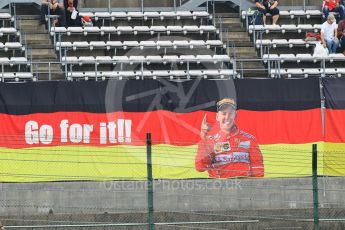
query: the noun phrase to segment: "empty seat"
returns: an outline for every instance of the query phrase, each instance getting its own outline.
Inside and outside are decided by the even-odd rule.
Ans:
[[[109,18],[110,18],[111,14],[108,12],[95,12],[94,15],[94,19],[97,21],[100,17],[100,19]]]
[[[95,57],[91,56],[80,56],[78,59],[78,61],[80,65],[87,64],[94,64],[95,62]]]
[[[144,16],[143,12],[136,11],[134,12],[128,12],[127,15],[128,20],[131,20],[133,18],[137,19],[139,18],[143,18]]]
[[[129,60],[130,59],[126,56],[113,56],[113,61],[118,62],[128,62]]]
[[[60,50],[60,48],[72,48],[73,46],[72,42],[57,42],[56,45],[56,50]]]
[[[0,13],[0,19],[3,19],[1,20],[6,19],[12,19],[12,17],[10,13]]]
[[[18,42],[7,42],[4,44],[5,50],[8,49],[17,49],[22,48],[22,44]]]
[[[106,47],[106,43],[103,41],[91,41],[90,44],[90,49],[92,50],[94,48],[102,48]]]
[[[0,35],[5,34],[17,34],[17,32],[16,28],[8,27],[9,28],[1,27],[0,30]]]
[[[127,13],[122,11],[118,12],[112,12],[111,14],[111,18],[114,22],[115,19],[120,19],[127,18]]]
[[[189,11],[177,11],[176,14],[178,20],[183,17],[188,18],[188,17],[192,17],[194,15]]]
[[[310,75],[320,75],[321,73],[320,69],[316,68],[307,68],[303,70],[303,73],[305,77],[308,77]]]
[[[171,78],[174,77],[183,77],[187,76],[187,75],[186,71],[182,70],[173,70],[169,71],[169,74]]]
[[[263,61],[266,62],[272,60],[280,60],[280,57],[276,54],[264,54],[263,57]]]
[[[100,33],[101,31],[102,30],[98,27],[84,27],[84,32],[83,30],[84,35],[87,35],[89,33]]]
[[[117,34],[120,35],[123,33],[128,33],[133,32],[133,27],[129,26],[118,26],[117,29]]]
[[[208,33],[209,32],[218,32],[215,26],[209,25],[202,25],[198,28],[200,29],[200,34],[203,34],[204,32]]]
[[[141,63],[146,61],[146,60],[145,56],[129,56],[129,61],[131,65],[135,63]]]
[[[99,63],[112,63],[113,61],[111,57],[109,56],[97,56],[95,60]]]
[[[287,69],[287,73],[288,77],[292,77],[294,75],[303,75],[304,74],[302,69]]]
[[[227,55],[214,55],[213,57],[216,62],[230,62],[230,57]]]
[[[76,50],[78,48],[89,48],[89,43],[85,41],[80,42],[76,41],[77,42],[73,42],[73,50]]]
[[[184,47],[190,47],[190,43],[186,40],[177,40],[173,41],[174,50],[175,48],[176,50],[179,46],[179,48]]]
[[[157,48],[163,47],[164,48],[169,48],[173,46],[173,42],[166,40],[162,40],[164,41],[158,41],[156,42]]]
[[[67,57],[62,57],[62,62],[65,62],[71,64],[77,64],[78,62],[78,57],[73,56],[69,56]]]
[[[106,43],[107,49],[114,48],[118,48],[123,47],[123,43],[120,41],[107,41]]]
[[[163,61],[164,63],[171,62],[177,62],[179,61],[179,57],[176,55],[164,55],[163,57]]]
[[[151,26],[150,28],[150,32],[153,36],[154,33],[156,33],[166,32],[166,27],[164,26]]]
[[[165,70],[156,70],[152,71],[152,73],[153,77],[169,77],[169,73],[170,75],[169,71]]]
[[[101,35],[104,35],[106,33],[115,33],[117,31],[115,27],[113,26],[102,26],[100,30],[101,30]]]
[[[191,14],[193,15],[193,19],[196,19],[198,17],[202,18],[203,17],[209,17],[210,16],[208,12],[204,11],[195,11]]]
[[[150,32],[150,28],[147,26],[134,26],[133,31],[134,29],[134,34],[137,34],[139,32]]]
[[[152,47],[150,48],[154,47],[157,47],[157,45],[155,41],[148,40],[150,41],[141,41],[139,44],[140,48],[143,49],[145,47]]]
[[[180,63],[189,62],[196,62],[197,60],[195,56],[193,55],[180,55]]]
[[[160,16],[159,12],[144,12],[144,20],[147,20],[149,18],[158,18]]]
[[[198,26],[183,26],[183,33],[186,34],[189,32],[198,32],[200,30]]]
[[[139,47],[139,42],[137,41],[124,41],[123,44],[123,48],[126,49],[129,47],[133,48],[134,47]]]
[[[223,42],[220,40],[208,40],[207,39],[206,44],[208,47],[209,49],[210,47],[211,46],[223,46]]]
[[[0,64],[9,64],[10,62],[9,58],[7,57],[0,57]]]
[[[163,60],[162,56],[156,55],[152,55],[154,56],[147,56],[146,59],[147,64],[154,63],[162,63],[163,61]]]
[[[183,30],[182,26],[167,26],[166,29],[168,35],[172,32],[182,32]]]
[[[274,48],[279,45],[280,46],[285,46],[285,45],[287,46],[289,44],[287,40],[285,39],[273,39],[272,42]]]
[[[176,17],[176,12],[172,11],[168,11],[166,12],[162,11],[161,13],[160,11],[160,19],[163,20],[165,18],[172,18]]]
[[[196,55],[197,63],[204,62],[213,62],[215,61],[211,55]]]
[[[190,48],[199,47],[204,47],[206,44],[206,42],[202,40],[192,40],[188,43],[190,44]]]
[[[312,55],[310,54],[296,54],[296,56],[297,62],[306,61],[313,61],[314,59]]]

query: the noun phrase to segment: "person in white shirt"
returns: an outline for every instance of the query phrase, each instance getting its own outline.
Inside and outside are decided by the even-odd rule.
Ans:
[[[335,18],[333,14],[329,14],[327,18],[327,21],[322,24],[321,31],[321,41],[324,48],[326,48],[327,47],[330,54],[335,53],[339,44],[339,41],[337,37],[337,26]]]

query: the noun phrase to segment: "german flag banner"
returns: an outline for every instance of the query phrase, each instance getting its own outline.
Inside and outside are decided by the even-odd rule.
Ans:
[[[322,81],[323,89],[325,100],[325,123],[324,127],[325,131],[325,141],[323,150],[324,156],[324,174],[332,176],[345,176],[345,91],[344,93],[345,85],[345,79],[341,78],[323,78]]]
[[[322,119],[319,79],[285,80],[281,79],[253,80],[195,80],[180,82],[160,80],[85,82],[47,82],[20,84],[0,84],[0,181],[18,182],[93,180],[140,180],[146,178],[146,133],[152,133],[153,176],[157,179],[218,178],[248,177],[257,178],[298,177],[311,175],[311,152],[313,143],[323,144]],[[345,134],[337,135],[342,132],[328,115],[335,117],[336,121],[343,124],[342,114],[331,108],[327,110],[326,124],[333,129],[326,135],[327,141],[344,142]],[[319,156],[319,174],[324,173],[322,150]],[[330,169],[327,173],[334,174],[338,172]]]

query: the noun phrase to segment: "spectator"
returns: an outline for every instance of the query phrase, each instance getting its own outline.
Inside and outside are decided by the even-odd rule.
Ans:
[[[61,26],[65,27],[66,25],[66,18],[63,4],[60,1],[62,0],[42,0],[41,11],[41,16],[40,23],[41,25],[45,23],[45,15],[48,15],[48,10],[50,15],[59,15],[59,19],[54,20],[53,24],[56,25],[58,22],[60,27]]]
[[[76,17],[72,18],[72,15],[74,11],[78,11],[78,0],[64,0],[65,10],[67,26],[69,27],[72,26],[81,26],[81,20],[79,16],[79,13],[77,13]]]
[[[342,1],[338,0],[325,0],[324,3],[323,9],[324,19],[326,20],[328,18],[329,12],[338,12],[339,14],[340,20],[341,20],[345,19],[345,9],[343,4]]]
[[[337,33],[341,47],[341,51],[345,56],[345,19],[339,22],[338,27]]]
[[[276,25],[277,22],[279,17],[279,9],[277,8],[278,2],[279,1],[273,0],[255,0],[256,6],[258,8],[259,12],[263,14],[263,20],[264,26],[266,23],[266,14],[268,14],[272,15],[272,24],[275,25]]]
[[[335,53],[336,53],[336,50],[339,44],[339,41],[337,35],[337,26],[335,18],[333,14],[329,14],[326,22],[323,23],[321,27],[321,41],[324,48],[326,48],[327,47],[330,54]]]

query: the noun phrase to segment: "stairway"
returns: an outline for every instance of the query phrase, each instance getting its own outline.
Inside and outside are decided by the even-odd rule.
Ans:
[[[23,38],[22,41],[27,48],[28,52],[28,59],[31,59],[33,63],[32,68],[33,73],[38,77],[38,80],[64,80],[65,78],[64,74],[61,69],[61,65],[55,62],[59,61],[54,49],[54,46],[49,36],[48,30],[46,29],[45,25],[39,25],[39,15],[20,15],[17,19],[17,29],[19,29]],[[40,62],[37,64],[34,62]]]
[[[217,18],[221,17],[221,26],[219,20],[217,20],[217,27],[222,27],[222,38],[223,42],[229,42],[229,46],[228,48],[230,57],[235,58],[238,60],[244,59],[246,60],[236,62],[236,68],[237,72],[241,74],[244,78],[252,77],[256,78],[267,77],[267,73],[261,61],[252,59],[259,59],[257,52],[253,43],[250,39],[250,37],[243,23],[240,19],[239,13],[234,11],[234,9],[230,9],[229,12],[224,12],[224,6],[222,12],[217,12],[216,15]],[[221,7],[216,7],[217,10]]]

